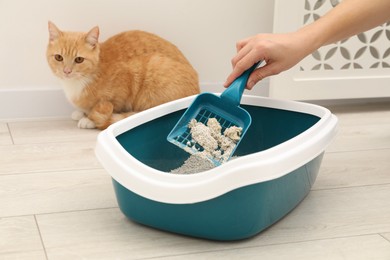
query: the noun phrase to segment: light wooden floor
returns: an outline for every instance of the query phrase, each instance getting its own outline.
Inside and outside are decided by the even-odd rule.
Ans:
[[[175,235],[144,227],[127,220],[118,209],[109,176],[101,167],[95,157],[93,151],[98,131],[77,129],[76,123],[68,120],[31,121],[0,123],[0,259],[155,259],[333,259],[390,259],[390,103],[372,106],[341,108],[332,110],[339,116],[340,128],[338,136],[327,151],[317,180],[310,194],[296,209],[275,225],[253,238],[238,242],[214,242]]]

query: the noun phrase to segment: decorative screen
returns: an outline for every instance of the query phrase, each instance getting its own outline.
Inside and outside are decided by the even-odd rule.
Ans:
[[[340,99],[390,97],[390,22],[389,22],[368,31],[339,42],[322,47],[308,56],[291,69],[271,78],[270,87],[270,96],[280,98],[301,100]],[[343,0],[275,0],[274,33],[283,33],[295,31],[302,27],[315,21],[338,5]]]
[[[301,71],[316,70],[340,70],[365,69],[390,68],[390,22],[371,30],[350,38],[328,46],[323,47],[316,51],[299,65]],[[324,14],[339,3],[339,0],[305,0],[303,25],[309,24],[318,19]]]

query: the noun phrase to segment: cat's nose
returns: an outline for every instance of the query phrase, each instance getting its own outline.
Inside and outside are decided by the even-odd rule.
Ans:
[[[63,71],[66,75],[70,75],[72,73],[72,69],[68,67],[64,67]]]

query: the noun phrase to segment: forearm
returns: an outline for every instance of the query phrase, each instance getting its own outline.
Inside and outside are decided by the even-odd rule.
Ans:
[[[310,52],[324,45],[330,44],[370,29],[383,23],[390,20],[390,0],[343,0],[339,5],[315,22],[304,27],[296,32],[309,40],[310,44]]]
[[[292,67],[305,57],[322,46],[339,41],[382,24],[390,20],[390,0],[343,0],[342,2],[318,20],[294,32],[278,34],[260,34],[244,39],[237,43],[237,55],[232,59],[233,69],[232,73],[228,77],[224,85],[227,87],[244,71],[249,68],[256,62],[260,60],[264,60],[266,65],[254,71],[249,78],[247,88],[251,89],[255,83],[266,77],[277,74]]]

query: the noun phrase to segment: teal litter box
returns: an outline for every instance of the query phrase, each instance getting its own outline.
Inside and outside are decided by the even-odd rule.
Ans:
[[[158,229],[185,235],[214,240],[238,240],[251,237],[278,221],[297,206],[309,192],[317,176],[324,151],[336,134],[337,118],[326,108],[310,104],[244,95],[241,102],[243,108],[251,114],[252,124],[234,154],[237,158],[213,169],[200,173],[186,175],[168,173],[173,169],[178,168],[190,156],[185,151],[168,142],[166,137],[195,96],[178,100],[144,111],[112,125],[99,134],[95,152],[100,162],[112,177],[115,192],[120,209],[131,220]]]

